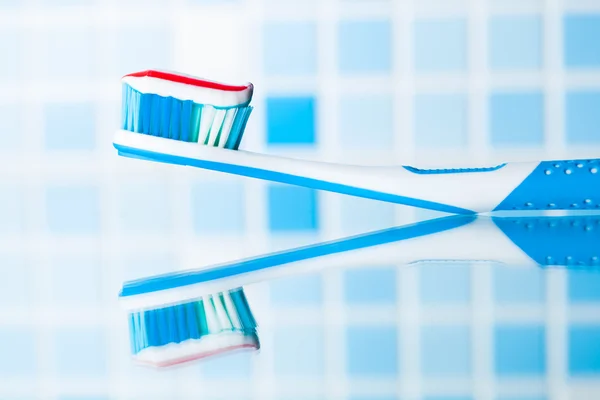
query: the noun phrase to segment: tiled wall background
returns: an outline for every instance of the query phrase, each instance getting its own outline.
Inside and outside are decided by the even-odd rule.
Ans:
[[[160,373],[135,368],[129,364],[126,325],[115,298],[123,279],[205,264],[405,223],[432,216],[407,208],[215,174],[118,158],[110,142],[119,119],[120,99],[119,77],[126,73],[158,66],[219,79],[250,80],[256,84],[255,107],[242,147],[249,150],[357,163],[487,163],[524,158],[596,155],[600,154],[600,2],[593,0],[269,0],[0,0],[0,399],[334,399],[521,400],[592,399],[600,397],[600,276],[591,272],[527,270],[480,265],[405,267],[374,265],[357,270],[337,270],[253,286],[247,289],[261,327],[262,350],[259,355],[240,355]]]

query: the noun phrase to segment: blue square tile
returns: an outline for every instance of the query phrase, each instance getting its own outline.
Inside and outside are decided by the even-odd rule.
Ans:
[[[266,100],[267,136],[267,143],[276,145],[297,144],[310,145],[315,143],[316,139],[316,102],[313,96],[278,97],[270,96]]]
[[[429,19],[427,20],[416,20],[414,27],[414,56],[415,70],[418,72],[438,72],[445,71],[450,72],[465,71],[467,67],[467,28],[465,19]]]
[[[0,105],[0,121],[2,121],[0,125],[0,152],[14,153],[22,147],[23,139],[23,114],[21,110],[21,106],[15,103],[7,104]]]
[[[567,271],[568,285],[568,296],[570,301],[574,303],[596,302],[600,302],[600,272],[598,271],[580,269],[582,270],[571,270]]]
[[[267,75],[312,75],[316,74],[317,68],[317,48],[316,23],[312,22],[268,22],[264,28],[264,70]]]
[[[16,8],[16,7],[21,5],[22,4],[22,0],[0,0],[0,7],[3,8]]]
[[[570,14],[564,16],[564,49],[565,65],[570,68],[579,68],[600,67],[600,14]]]
[[[339,68],[342,73],[390,73],[392,66],[392,28],[389,20],[371,20],[367,21],[341,21],[339,25],[338,37],[339,39],[338,48]]]
[[[89,27],[84,28],[52,29],[45,31],[39,33],[41,41],[45,44],[42,53],[42,65],[46,70],[47,78],[52,79],[68,80],[79,79],[91,79],[94,75],[96,66],[103,65],[97,61],[95,57],[99,50],[98,45],[98,41],[95,35],[95,31]]]
[[[0,184],[0,235],[13,234],[18,234],[24,232],[25,228],[25,208],[23,187],[15,184]]]
[[[394,140],[393,117],[393,101],[391,96],[387,95],[345,95],[340,102],[340,128],[341,143],[343,147],[351,149],[389,149],[393,144]]]
[[[450,265],[441,263],[437,264],[424,264],[419,266],[420,282],[420,293],[421,301],[425,304],[465,304],[470,302],[471,298],[471,266],[464,264]]]
[[[489,36],[489,60],[491,68],[496,70],[517,69],[539,69],[542,65],[542,19],[538,16],[496,16],[491,18]]]
[[[469,327],[465,326],[456,326],[430,325],[421,327],[421,366],[423,375],[429,377],[466,377],[470,375],[472,370],[471,363],[471,336]]]
[[[104,376],[107,371],[107,350],[105,332],[98,328],[81,328],[62,329],[55,333],[56,369],[59,377],[72,379],[75,376],[90,376],[97,377]]]
[[[118,192],[119,216],[119,221],[120,229],[130,232],[137,232],[158,233],[169,232],[172,226],[172,221],[171,206],[169,194],[171,189],[167,183],[158,181],[154,183],[129,182],[122,184]]]
[[[2,57],[2,61],[0,64],[0,82],[13,82],[21,78],[23,65],[21,60],[23,52],[23,39],[21,34],[18,30],[12,29],[0,29],[0,54]]]
[[[495,146],[541,146],[544,141],[544,95],[540,92],[502,93],[498,92],[491,95],[490,100],[490,123],[491,143]]]
[[[34,284],[35,273],[33,267],[27,260],[25,254],[0,254],[0,276],[5,277],[10,277],[10,279],[0,279],[0,310],[9,310],[15,307],[26,307],[30,305],[35,295]]]
[[[569,327],[568,336],[568,371],[571,376],[600,375],[600,325],[577,325]]]
[[[191,190],[191,200],[194,230],[198,233],[208,233],[212,234],[219,233],[242,233],[245,228],[246,207],[245,200],[245,190],[242,182],[199,182],[194,185]]]
[[[304,306],[308,305],[319,306],[323,300],[323,291],[322,276],[319,274],[308,274],[306,275],[301,275],[288,278],[280,278],[270,282],[270,297],[271,303],[275,306]]]
[[[45,147],[49,150],[93,150],[96,142],[95,135],[95,109],[93,103],[50,103],[45,105]]]
[[[99,191],[97,187],[89,185],[76,185],[72,186],[51,186],[46,189],[46,212],[47,226],[50,232],[54,234],[91,234],[98,233],[100,229],[100,208]]]
[[[533,325],[499,325],[495,327],[494,336],[494,355],[495,371],[498,376],[517,376],[522,377],[535,375],[540,376],[544,374],[546,370],[546,347],[545,328],[540,325]]]
[[[349,377],[367,376],[374,377],[392,377],[397,375],[399,370],[398,349],[398,336],[397,329],[391,326],[371,327],[353,327],[351,326],[347,328],[346,336],[347,346],[346,350],[347,370]]]
[[[465,95],[461,94],[418,94],[415,98],[415,126],[416,142],[417,146],[425,148],[436,148],[461,147],[467,144],[468,123],[467,108],[467,99]]]
[[[535,268],[524,268],[499,266],[494,269],[493,285],[494,283],[494,297],[496,302],[501,304],[538,303],[542,303],[545,298],[545,276],[542,270]]]
[[[227,354],[218,357],[208,358],[200,364],[200,369],[204,378],[213,379],[234,379],[239,381],[251,378],[253,369],[253,358],[254,354],[247,352]]]
[[[21,377],[28,377],[31,382],[35,381],[34,375],[36,374],[37,364],[37,351],[35,334],[30,328],[2,326],[0,329],[0,353],[3,357],[0,357],[0,375],[5,378],[18,376]]]
[[[342,230],[348,234],[355,234],[389,228],[395,226],[395,212],[393,204],[354,197],[346,196],[341,198],[340,210]]]
[[[288,326],[275,328],[273,333],[274,337],[273,350],[275,355],[274,364],[274,368],[276,376],[322,376],[324,372],[324,357],[325,349],[323,332],[319,327],[311,326]]]
[[[115,36],[120,39],[117,41],[116,52],[114,59],[118,61],[118,67],[117,74],[120,76],[134,72],[146,70],[150,68],[163,69],[169,69],[173,61],[173,46],[174,40],[172,32],[168,26],[155,25],[151,25],[146,27],[140,28],[135,27],[119,29]]]
[[[318,229],[318,212],[317,195],[314,190],[301,187],[278,185],[268,185],[268,211],[269,227],[270,231],[275,232],[304,231],[314,231]]]
[[[568,143],[573,144],[600,144],[600,113],[597,111],[600,110],[600,91],[570,91],[566,93],[566,134]]]
[[[89,255],[87,256],[71,256],[54,258],[51,263],[52,267],[52,293],[56,306],[61,307],[95,305],[99,303],[101,290],[102,266],[99,255]]]
[[[396,304],[397,297],[396,288],[396,267],[386,267],[370,266],[359,269],[350,269],[344,272],[344,299],[347,304],[385,304],[392,305]]]

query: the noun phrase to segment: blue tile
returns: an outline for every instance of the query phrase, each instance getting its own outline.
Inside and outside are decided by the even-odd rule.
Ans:
[[[0,254],[0,276],[5,277],[10,277],[10,279],[0,279],[0,310],[9,310],[15,307],[25,307],[30,306],[35,295],[34,284],[35,273],[31,263],[26,260],[26,254],[19,255],[15,254]]]
[[[392,377],[397,375],[399,370],[398,349],[398,334],[396,328],[384,326],[380,327],[353,327],[351,326],[347,328],[346,337],[347,344],[346,351],[346,360],[347,374],[351,377],[367,376],[374,377]]]
[[[355,234],[389,228],[395,225],[395,210],[393,204],[354,197],[346,196],[341,198],[340,210],[342,230],[348,234]]]
[[[249,352],[240,352],[242,353],[228,354],[213,358],[208,358],[201,363],[200,367],[203,377],[211,379],[231,379],[240,380],[249,379],[252,375],[254,354]]]
[[[581,270],[567,270],[568,284],[568,296],[570,301],[574,303],[596,302],[600,302],[600,272],[598,271],[581,269]]]
[[[387,95],[345,95],[340,102],[340,128],[341,144],[344,148],[355,149],[389,149],[393,144],[394,140],[393,117],[393,101],[391,96]]]
[[[104,376],[107,371],[107,350],[106,339],[104,331],[98,328],[81,328],[62,329],[56,332],[55,340],[56,362],[56,371],[59,377],[71,379],[75,376],[84,376],[97,377]]]
[[[516,376],[520,377],[529,376],[540,376],[544,374],[546,370],[546,347],[545,328],[539,325],[522,324],[524,325],[499,325],[495,327],[494,336],[494,353],[495,371],[498,376]]]
[[[241,182],[199,182],[192,187],[191,192],[192,211],[194,228],[197,233],[240,233],[244,231],[245,227],[246,206],[245,201],[245,188]]]
[[[570,68],[579,68],[600,67],[600,14],[571,14],[564,16],[564,49],[565,65]]]
[[[338,35],[339,39],[338,48],[339,68],[342,73],[390,73],[392,66],[392,34],[391,24],[389,20],[371,20],[367,21],[340,21]]]
[[[470,376],[472,370],[471,361],[471,336],[469,327],[465,326],[456,326],[430,325],[421,327],[421,366],[423,375],[429,377],[466,377]]]
[[[35,334],[31,329],[22,327],[10,327],[5,325],[0,327],[0,353],[3,357],[0,357],[0,375],[4,377],[11,377],[15,376],[24,377],[28,377],[30,382],[34,382],[37,367],[36,344]]]
[[[93,150],[96,142],[95,135],[95,109],[93,103],[50,103],[45,105],[45,147],[49,150]]]
[[[100,208],[99,191],[97,187],[89,185],[76,185],[72,186],[51,186],[46,189],[46,209],[47,225],[50,232],[56,234],[91,234],[98,233],[100,229]]]
[[[94,30],[88,27],[83,28],[53,29],[46,31],[41,31],[39,40],[43,41],[46,45],[42,54],[42,64],[46,70],[47,78],[52,79],[68,80],[79,79],[91,79],[95,73],[95,68],[101,65],[96,58],[99,50],[98,45],[99,44]]]
[[[540,92],[502,93],[498,92],[491,95],[490,100],[490,123],[491,143],[496,146],[541,146],[544,141],[544,95]]]
[[[119,219],[120,229],[130,232],[163,233],[169,232],[172,226],[172,219],[170,198],[169,194],[171,189],[166,182],[157,181],[153,183],[128,182],[122,185],[118,193],[119,215]]]
[[[496,16],[491,18],[489,36],[489,60],[491,68],[496,70],[519,69],[539,69],[542,65],[542,19],[538,16]]]
[[[396,267],[386,267],[371,266],[360,269],[350,269],[344,272],[344,299],[347,304],[385,304],[392,305],[396,304],[397,297],[396,288]]]
[[[499,266],[494,269],[493,285],[494,283],[494,298],[497,303],[505,304],[534,303],[542,303],[545,298],[545,278],[544,271],[536,268],[524,268]]]
[[[21,72],[23,67],[21,59],[24,46],[23,45],[23,39],[20,32],[18,30],[10,29],[0,29],[0,54],[2,58],[2,62],[0,64],[0,82],[9,82],[13,83],[21,78],[22,74]]]
[[[61,307],[93,305],[98,304],[100,300],[102,271],[102,264],[99,255],[87,255],[85,256],[70,256],[54,258],[51,262],[52,272],[52,280],[53,284],[52,289],[53,296],[56,306]]]
[[[319,306],[323,300],[322,276],[319,274],[309,274],[305,275],[301,275],[288,278],[280,278],[270,282],[270,299],[272,304],[276,306],[304,306],[308,305]]]
[[[16,8],[16,7],[21,5],[22,4],[22,0],[0,0],[0,8]]]
[[[316,74],[317,68],[317,48],[316,23],[312,22],[268,22],[264,28],[264,70],[267,75],[312,75]]]
[[[301,187],[278,185],[268,185],[268,219],[270,231],[275,232],[304,231],[314,231],[318,229],[318,214],[317,195],[314,190]]]
[[[120,39],[117,41],[116,52],[114,59],[118,61],[118,67],[117,74],[121,76],[129,73],[146,70],[149,68],[164,69],[169,69],[173,61],[173,47],[174,39],[171,30],[168,26],[154,25],[141,28],[128,28],[120,29],[115,35]]]
[[[266,99],[267,137],[267,143],[276,145],[297,144],[310,145],[315,143],[316,139],[316,100],[311,96],[279,97],[271,96]]]
[[[23,141],[23,114],[19,105],[13,103],[11,104],[6,104],[0,105],[0,152],[13,153],[21,148]]]
[[[589,90],[585,91],[570,91],[566,93],[566,134],[568,143],[573,144],[600,144],[600,113],[597,111],[600,110],[600,91],[594,91]]]
[[[460,147],[467,145],[468,122],[467,109],[467,99],[465,95],[461,94],[419,94],[415,96],[415,124],[416,142],[417,146],[425,148],[437,148]]]
[[[428,20],[416,20],[414,27],[414,56],[415,70],[418,72],[450,72],[465,71],[467,66],[467,28],[465,19],[430,19]]]
[[[420,282],[420,293],[421,301],[425,304],[465,304],[470,302],[471,298],[471,267],[468,265],[463,265],[459,264],[455,265],[441,264],[424,264],[419,266]]]
[[[323,332],[319,327],[311,326],[288,326],[280,327],[274,329],[273,350],[275,355],[274,362],[274,371],[277,376],[322,376],[324,373],[324,357],[325,349]]]
[[[0,235],[24,233],[25,228],[25,208],[23,187],[15,184],[0,184]]]
[[[600,375],[600,325],[577,325],[569,327],[568,336],[568,372],[572,376]]]

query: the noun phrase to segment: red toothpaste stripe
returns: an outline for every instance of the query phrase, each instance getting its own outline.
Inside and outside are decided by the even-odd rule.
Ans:
[[[167,367],[179,364],[202,359],[217,355],[223,353],[225,353],[237,350],[247,349],[251,349],[256,350],[258,346],[251,344],[244,344],[240,345],[234,345],[229,347],[213,350],[208,351],[196,354],[190,355],[175,359],[167,361],[157,363],[143,360],[139,360],[140,363],[157,367]]]
[[[148,70],[129,74],[124,76],[137,77],[150,77],[170,81],[194,86],[226,91],[234,92],[247,90],[250,86],[236,86],[228,85],[191,77],[165,72],[153,70]]]

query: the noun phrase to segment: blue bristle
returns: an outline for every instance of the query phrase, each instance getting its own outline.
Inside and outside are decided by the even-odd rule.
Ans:
[[[140,133],[150,134],[149,133],[151,117],[151,112],[145,112],[143,111],[151,109],[152,95],[144,95],[140,97],[140,103],[139,107],[140,111],[140,118],[141,120]]]
[[[148,346],[152,346],[152,347],[161,345],[158,331],[157,316],[155,312],[151,311],[146,311],[144,314],[145,324],[145,328],[147,332],[148,342]]]
[[[186,314],[185,314],[187,322],[189,337],[193,339],[197,339],[201,337],[200,330],[199,322],[197,316],[196,310],[195,303],[185,303],[184,306],[186,310]]]
[[[177,329],[179,336],[177,340],[182,341],[186,340],[189,335],[189,329],[187,325],[186,305],[184,304],[177,307],[177,312],[176,319]]]
[[[180,132],[179,140],[185,141],[187,142],[191,141],[191,118],[193,103],[192,101],[184,101],[182,103],[179,116],[180,120],[179,126]]]
[[[244,330],[249,329],[254,329],[256,326],[256,322],[250,310],[247,300],[243,291],[239,290],[240,291],[232,291],[230,294],[235,307],[238,311],[238,315],[241,323]]]

